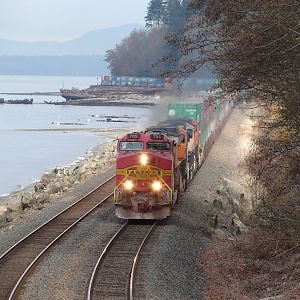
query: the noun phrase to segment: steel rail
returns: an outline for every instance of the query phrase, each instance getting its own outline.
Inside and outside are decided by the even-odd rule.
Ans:
[[[130,292],[129,297],[130,300],[134,300],[134,282],[136,269],[140,253],[145,243],[148,239],[154,228],[157,224],[156,222],[155,222],[150,229],[142,242],[134,258],[131,271],[130,278],[130,284],[129,288]]]
[[[10,252],[28,238],[52,221],[80,202],[90,195],[102,186],[111,180],[116,176],[114,175],[108,179],[104,182],[98,186],[81,198],[74,203],[69,206],[44,223],[28,234],[23,238],[16,243],[6,251],[0,256],[0,261]]]
[[[39,259],[45,254],[48,249],[52,246],[63,236],[67,233],[76,225],[92,212],[97,208],[104,202],[110,198],[113,194],[112,192],[111,194],[106,197],[93,207],[86,213],[80,218],[70,226],[58,236],[37,256],[27,268],[21,276],[12,291],[8,299],[9,300],[15,299],[14,298],[16,293],[20,286],[22,282],[25,278],[28,273]]]
[[[86,299],[88,300],[92,300],[92,292],[93,288],[96,278],[96,274],[98,271],[101,264],[104,260],[110,249],[113,245],[113,244],[124,230],[129,226],[128,220],[114,235],[109,241],[104,249],[101,254],[95,265],[91,276],[89,282]],[[125,296],[130,298],[128,299],[133,299],[134,278],[137,264],[138,260],[138,258],[142,249],[157,223],[155,222],[148,231],[147,233],[140,244],[132,262],[130,270],[129,292],[129,296],[128,294]]]
[[[77,217],[74,223],[71,219],[72,224],[66,224],[67,228],[57,236],[39,253],[35,257],[35,258],[27,267],[25,271],[23,271],[16,284],[13,282],[14,287],[13,287],[12,291],[8,291],[9,297],[10,300],[14,298],[22,282],[26,276],[35,264],[46,252],[49,248],[53,245],[64,235],[71,229],[97,208],[110,198],[114,194],[111,191],[110,194],[106,196],[100,201],[95,205],[87,211],[82,215]],[[22,243],[26,243],[29,238],[32,237],[34,238],[34,234],[38,233],[42,229],[49,229],[45,226],[51,222],[56,220],[58,217],[63,216],[64,213],[68,213],[69,210],[75,206],[80,203],[84,203],[83,201],[85,200],[95,192],[110,181],[116,176],[114,175],[101,184],[71,205],[69,206],[46,222],[27,235],[11,247],[3,254],[2,254],[0,258],[0,262],[7,256],[15,249],[19,246],[22,246]]]
[[[122,226],[109,241],[105,248],[102,252],[94,267],[89,283],[88,287],[87,296],[87,300],[91,300],[91,295],[93,284],[95,280],[95,276],[99,266],[105,256],[110,248],[114,241],[124,229],[128,224],[128,221],[126,221]]]

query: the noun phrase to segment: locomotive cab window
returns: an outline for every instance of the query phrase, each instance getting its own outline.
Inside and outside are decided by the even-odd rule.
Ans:
[[[179,134],[179,139],[178,139],[180,144],[184,144],[185,142],[185,136],[186,135],[182,134],[180,136]]]
[[[148,142],[147,144],[147,148],[148,150],[161,151],[169,151],[171,147],[170,148],[170,143],[162,142]]]
[[[187,129],[188,136],[188,140],[190,140],[193,136],[193,130],[191,129]]]
[[[144,144],[143,142],[133,141],[123,141],[125,142],[120,142],[120,150],[127,151],[136,151],[143,150]]]

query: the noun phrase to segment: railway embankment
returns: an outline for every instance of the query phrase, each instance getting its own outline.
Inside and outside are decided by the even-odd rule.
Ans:
[[[153,299],[203,299],[207,292],[207,288],[213,280],[205,267],[209,261],[211,269],[218,261],[203,260],[203,253],[212,245],[218,247],[227,242],[234,242],[238,236],[244,236],[248,229],[239,218],[250,208],[248,204],[247,183],[247,177],[243,171],[241,164],[247,152],[252,123],[247,115],[239,109],[233,111],[220,136],[208,156],[174,209],[173,215],[159,225],[145,246],[144,254],[140,258],[137,274],[137,285],[141,287],[146,298]],[[84,282],[84,272],[79,271],[85,266],[86,257],[90,257],[99,252],[99,245],[104,242],[118,223],[114,214],[113,208],[109,207],[101,213],[94,215],[94,219],[86,222],[81,226],[65,241],[55,248],[50,257],[38,268],[36,276],[31,279],[25,295],[43,295],[43,299],[75,299],[79,288],[77,282]],[[28,207],[5,227],[0,234],[0,253],[4,252],[10,246],[33,229],[86,193],[114,172],[114,146],[110,144],[105,146],[98,154],[103,159],[96,161],[96,157],[91,157],[89,163],[67,169],[57,169],[44,177],[46,183],[51,178],[62,178],[64,189],[71,173],[75,175],[78,183],[64,191],[56,188],[55,184],[49,182],[46,188],[41,186],[43,192],[54,188],[53,201],[49,203],[42,203],[43,209],[39,208],[37,204]],[[39,185],[34,193],[39,194]],[[97,172],[101,170],[107,170],[103,173]]]
[[[39,181],[26,187],[24,190],[14,192],[7,196],[0,198],[0,228],[14,227],[19,221],[36,212],[42,209],[61,199],[71,200],[70,194],[79,187],[88,182],[94,177],[98,177],[109,169],[113,168],[115,160],[116,148],[116,142],[110,142],[93,148],[92,153],[81,160],[79,160],[70,165],[57,167],[44,174]],[[85,192],[89,192],[84,187]]]

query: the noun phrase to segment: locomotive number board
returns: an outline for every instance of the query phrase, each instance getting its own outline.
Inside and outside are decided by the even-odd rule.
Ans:
[[[156,133],[154,134],[150,134],[150,138],[154,140],[163,140],[163,138],[164,138],[162,134]]]
[[[136,132],[132,133],[127,134],[127,138],[130,139],[139,139],[140,138],[140,134]]]

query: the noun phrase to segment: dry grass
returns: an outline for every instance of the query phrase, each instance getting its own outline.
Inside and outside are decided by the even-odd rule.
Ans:
[[[200,262],[202,268],[206,274],[207,280],[204,292],[206,299],[240,299],[258,299],[278,295],[283,295],[283,299],[300,299],[300,245],[294,244],[290,242],[290,237],[284,232],[273,231],[269,229],[255,229],[249,234],[241,236],[235,241],[222,242],[218,241],[211,244],[201,253]]]

